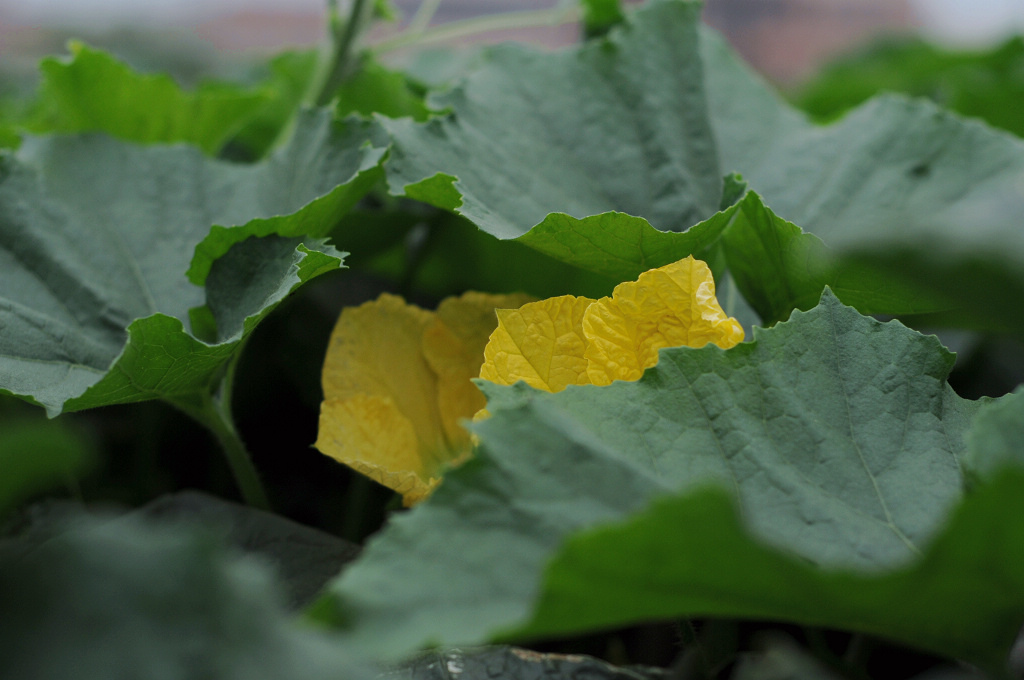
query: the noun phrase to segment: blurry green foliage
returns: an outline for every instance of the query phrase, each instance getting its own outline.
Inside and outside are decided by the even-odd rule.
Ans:
[[[993,126],[1024,136],[1024,38],[1017,36],[990,50],[972,51],[946,50],[918,38],[890,39],[872,44],[826,66],[816,78],[791,94],[791,100],[822,123],[832,120],[880,92],[887,91],[929,98],[941,105],[963,115],[981,118]]]

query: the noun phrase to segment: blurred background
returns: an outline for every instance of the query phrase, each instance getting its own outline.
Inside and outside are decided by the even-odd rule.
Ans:
[[[62,51],[65,40],[72,35],[113,50],[130,59],[134,53],[148,53],[142,58],[157,59],[161,53],[177,60],[176,75],[188,77],[189,65],[244,58],[290,46],[313,45],[324,35],[324,0],[99,0],[0,0],[0,58],[4,71],[31,70],[39,56]],[[1024,29],[1024,2],[1017,0],[717,0],[706,1],[705,21],[722,31],[751,64],[780,85],[790,85],[806,79],[825,62],[877,35],[917,34],[948,47],[978,48],[997,43]],[[444,0],[432,21],[442,23],[484,14],[551,7],[555,0]],[[569,42],[577,36],[573,27],[534,29],[528,34],[490,36],[493,40],[512,37],[552,45]],[[415,12],[420,0],[394,0],[406,20]]]

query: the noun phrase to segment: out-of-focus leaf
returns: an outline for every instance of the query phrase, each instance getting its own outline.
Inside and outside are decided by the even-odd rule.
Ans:
[[[326,634],[301,626],[286,614],[275,583],[261,563],[229,557],[210,533],[183,526],[165,526],[135,518],[105,519],[81,517],[62,526],[48,528],[46,537],[30,537],[4,546],[0,558],[0,677],[51,680],[132,677],[179,679],[203,677],[248,680],[291,678],[298,679],[373,678],[373,669]]]
[[[139,511],[146,516],[163,521],[172,520],[195,527],[199,526],[221,537],[225,544],[269,563],[280,580],[281,589],[286,591],[288,608],[296,610],[310,603],[324,585],[359,553],[358,546],[328,533],[296,523],[283,517],[251,507],[228,502],[196,491],[186,491],[158,498]]]
[[[34,494],[75,480],[93,460],[92,444],[80,434],[62,424],[41,421],[37,419],[6,415],[0,431],[0,520],[9,511]]]
[[[422,644],[472,644],[524,623],[535,604],[542,569],[564,539],[581,529],[628,516],[656,497],[718,483],[730,490],[741,506],[745,524],[757,539],[794,553],[810,572],[818,568],[884,573],[915,561],[961,497],[961,439],[978,404],[959,398],[945,382],[954,358],[935,341],[893,322],[882,324],[843,306],[829,292],[818,307],[767,330],[755,329],[754,340],[725,351],[717,347],[662,349],[659,362],[637,382],[617,382],[607,386],[571,386],[555,395],[520,385],[505,387],[481,382],[493,417],[473,426],[482,443],[475,458],[449,473],[429,501],[392,520],[329,590],[352,642],[388,655],[407,654]],[[739,561],[710,575],[743,589],[760,577]],[[806,607],[818,603],[815,591],[804,591]],[[727,496],[715,496],[727,508]]]
[[[766,649],[744,655],[737,664],[734,673],[730,676],[730,680],[838,680],[841,676],[822,666],[820,662],[811,657],[792,642],[784,640],[773,640]]]
[[[253,111],[243,128],[234,134],[221,154],[234,158],[239,156],[243,161],[263,158],[281,138],[286,126],[295,116],[309,88],[317,67],[318,54],[316,50],[296,50],[276,54],[266,65],[266,72],[259,82],[260,90],[267,94],[267,103]]]
[[[989,479],[1008,467],[1024,468],[1024,389],[1019,387],[1017,391],[998,400],[985,404],[975,419],[975,423],[968,436],[968,451],[964,461],[965,468],[974,480]]]
[[[593,37],[603,35],[613,26],[618,24],[625,19],[620,0],[582,0],[584,32],[587,37]]]
[[[331,336],[323,371],[324,400],[321,409],[317,449],[403,495],[406,506],[425,499],[439,483],[442,468],[464,460],[472,448],[469,434],[459,422],[472,416],[486,404],[483,396],[470,380],[479,374],[487,338],[498,322],[494,315],[495,307],[515,307],[531,299],[522,295],[489,295],[470,291],[458,298],[443,301],[436,312],[421,309],[387,293],[375,300],[343,311]]]
[[[816,77],[793,93],[791,98],[796,105],[821,121],[834,119],[880,92],[898,92],[932,99],[938,104],[964,115],[977,117],[996,127],[1024,136],[1024,113],[1017,104],[1024,95],[1024,38],[1016,36],[989,50],[949,51],[918,38],[883,39],[840,58],[825,67]]]
[[[724,171],[738,171],[775,214],[819,238],[830,251],[822,264],[873,282],[872,295],[880,301],[887,295],[902,308],[890,311],[901,314],[909,310],[943,312],[942,323],[1024,333],[1022,318],[1005,312],[1024,296],[1024,231],[1018,227],[1024,208],[1024,141],[974,121],[966,121],[927,102],[889,96],[873,99],[830,126],[817,126],[793,109],[737,59],[721,39],[707,31],[700,36],[709,114],[718,146],[719,162]]]
[[[408,79],[403,73],[389,69],[369,57],[365,57],[357,71],[340,86],[336,93],[337,103],[335,109],[339,117],[354,113],[364,116],[371,116],[376,113],[393,118],[409,117],[419,121],[425,120],[429,113],[422,94],[416,92]]]
[[[102,136],[29,138],[14,156],[0,156],[0,266],[0,389],[44,405],[50,413],[155,398],[177,398],[205,391],[257,321],[299,284],[341,264],[341,254],[318,238],[379,178],[378,164],[385,150],[368,143],[365,128],[333,122],[325,111],[304,117],[291,144],[260,165],[241,166],[208,159],[189,147],[136,147]],[[190,316],[208,321],[189,332]],[[211,313],[189,314],[205,304]],[[241,243],[255,236],[272,238]]]
[[[39,110],[29,121],[28,128],[36,132],[105,132],[121,139],[142,143],[186,142],[197,145],[208,154],[215,155],[227,139],[270,102],[273,94],[261,89],[245,89],[228,84],[204,83],[194,92],[185,92],[169,76],[161,74],[141,74],[107,53],[79,43],[70,43],[70,59],[46,58],[40,64],[42,75]]]

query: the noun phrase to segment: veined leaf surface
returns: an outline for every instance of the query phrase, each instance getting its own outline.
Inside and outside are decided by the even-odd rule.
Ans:
[[[646,4],[603,38],[551,55],[512,47],[495,50],[461,85],[431,102],[437,108],[450,107],[452,114],[421,123],[405,120],[384,122],[395,143],[387,167],[390,190],[459,213],[499,239],[517,239],[553,257],[619,281],[712,247],[729,226],[729,217],[717,215],[723,173],[740,172],[777,218],[803,228],[826,246],[806,248],[807,268],[819,273],[804,277],[790,303],[815,300],[826,283],[865,313],[909,314],[954,311],[947,322],[1024,330],[1024,323],[1001,312],[1006,303],[1023,295],[1024,232],[1017,224],[1024,207],[1024,141],[945,112],[928,102],[885,97],[869,102],[831,126],[816,126],[780,99],[711,32],[697,30],[698,5],[678,0],[662,0]],[[770,280],[773,272],[747,253],[735,256],[738,281]],[[763,310],[772,321],[787,317],[792,308]],[[726,255],[751,234],[722,243]],[[744,295],[756,295],[755,285],[744,286]]]
[[[884,325],[843,306],[828,292],[817,307],[769,330],[755,329],[755,340],[724,351],[716,347],[662,349],[659,363],[638,382],[617,382],[605,387],[571,386],[556,395],[520,385],[501,387],[481,382],[493,417],[475,426],[483,445],[477,458],[450,472],[430,500],[392,522],[331,588],[357,642],[391,654],[405,654],[424,644],[476,643],[524,622],[535,603],[542,567],[565,538],[587,527],[621,518],[646,506],[652,498],[717,484],[739,502],[744,524],[753,536],[818,568],[884,573],[917,560],[962,495],[963,434],[979,404],[959,398],[945,382],[953,357],[932,337],[922,336],[893,321]],[[722,587],[748,576],[740,563],[734,572],[722,573]]]
[[[366,127],[333,123],[325,111],[304,118],[291,144],[263,163],[246,167],[213,160],[188,147],[136,147],[101,135],[28,138],[16,154],[0,156],[0,377],[0,389],[45,405],[49,413],[204,391],[254,323],[299,283],[340,265],[342,255],[319,239],[379,176],[378,164],[385,150],[368,143]],[[196,309],[206,305],[217,322],[188,330]],[[233,256],[220,261],[220,272],[214,275],[215,261],[234,247]],[[240,243],[254,236],[274,236],[269,240]]]

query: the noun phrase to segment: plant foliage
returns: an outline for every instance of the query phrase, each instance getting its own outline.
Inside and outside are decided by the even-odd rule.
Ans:
[[[354,0],[348,17],[330,2],[330,50],[278,54],[255,81],[182,87],[167,75],[139,73],[108,52],[72,42],[70,57],[43,59],[37,95],[0,100],[0,677],[476,677],[500,671],[515,677],[865,677],[916,662],[918,670],[1004,677],[1018,670],[1012,649],[1024,622],[1022,436],[1024,367],[1024,318],[1017,311],[1024,292],[1024,141],[942,107],[973,114],[977,97],[877,96],[823,125],[788,104],[699,21],[701,6],[688,0],[651,0],[632,9],[604,0],[509,16],[508,21],[581,20],[580,44],[549,52],[510,43],[464,55],[422,53],[403,67],[387,50],[471,31],[475,23],[429,27],[438,3],[427,0],[399,35],[373,44],[364,29],[374,17],[395,17],[388,3]],[[900,64],[953,60],[920,46],[884,55]],[[194,485],[279,512],[240,508],[178,490]],[[1006,75],[1013,42],[994,58],[972,58],[970,68]],[[415,507],[309,448],[313,445],[398,491]],[[140,511],[96,510],[110,500],[148,506]],[[613,663],[556,653],[583,649]]]

